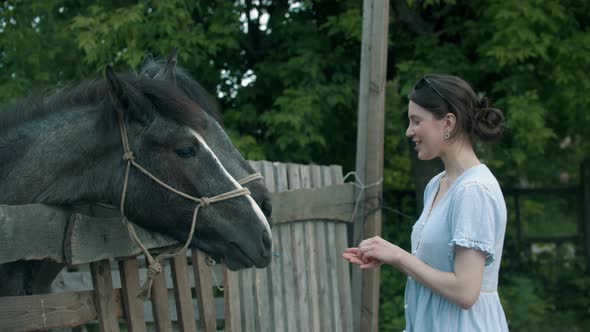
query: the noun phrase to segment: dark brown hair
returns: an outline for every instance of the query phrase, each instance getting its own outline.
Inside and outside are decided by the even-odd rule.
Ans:
[[[416,85],[409,95],[409,99],[432,113],[437,119],[441,119],[448,113],[454,114],[457,120],[456,126],[451,134],[451,138],[465,133],[473,144],[477,141],[490,142],[496,141],[501,137],[504,127],[504,116],[501,110],[491,107],[488,99],[484,97],[480,99],[469,84],[459,77],[450,75],[425,75]]]

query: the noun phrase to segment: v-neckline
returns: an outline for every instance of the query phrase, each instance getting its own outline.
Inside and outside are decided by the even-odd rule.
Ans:
[[[436,192],[434,196],[430,202],[429,213],[428,211],[427,219],[432,213],[435,208],[441,204],[441,203],[449,194],[454,188],[461,178],[462,178],[471,171],[481,166],[485,166],[485,164],[481,163],[468,168],[459,175],[448,188],[445,193],[444,193],[437,202],[436,200],[440,192],[441,183],[442,179],[446,177],[446,171],[442,172],[437,181],[437,187]]]

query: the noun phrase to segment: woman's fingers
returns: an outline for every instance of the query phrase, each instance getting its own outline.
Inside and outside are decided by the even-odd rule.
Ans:
[[[351,248],[347,248],[345,251],[345,253],[349,253],[357,255],[356,254],[358,253],[358,249],[357,247],[353,247]]]
[[[375,248],[372,246],[366,246],[359,248],[359,253],[357,254],[363,261],[367,262],[372,256],[372,252]]]
[[[373,268],[377,267],[381,265],[381,262],[380,262],[376,260],[371,260],[370,262],[363,264],[360,265],[361,270],[362,269],[366,269]]]
[[[344,253],[342,256],[346,259],[351,263],[352,263],[360,265],[364,263],[359,257],[353,254]]]

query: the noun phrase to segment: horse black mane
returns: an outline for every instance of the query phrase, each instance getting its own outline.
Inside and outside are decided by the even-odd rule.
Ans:
[[[162,80],[156,80],[130,73],[117,75],[123,87],[124,101],[121,106],[125,109],[124,113],[140,114],[149,118],[156,112],[164,117],[195,129],[201,129],[206,127],[206,121],[203,115],[205,110],[198,102],[199,99],[191,99],[183,90],[176,87],[173,82]],[[82,108],[93,107],[103,111],[107,109],[112,110],[119,106],[110,99],[109,87],[106,79],[84,81],[75,86],[69,87],[48,96],[30,96],[22,99],[10,105],[0,112],[0,130],[6,130],[24,122],[47,116],[56,112],[64,112]],[[115,112],[111,112],[108,116],[112,116]]]

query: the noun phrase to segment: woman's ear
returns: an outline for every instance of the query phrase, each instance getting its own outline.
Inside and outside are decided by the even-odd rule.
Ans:
[[[446,114],[444,118],[444,129],[450,133],[451,133],[454,131],[456,124],[457,119],[455,115],[454,114],[449,112],[449,113]]]

